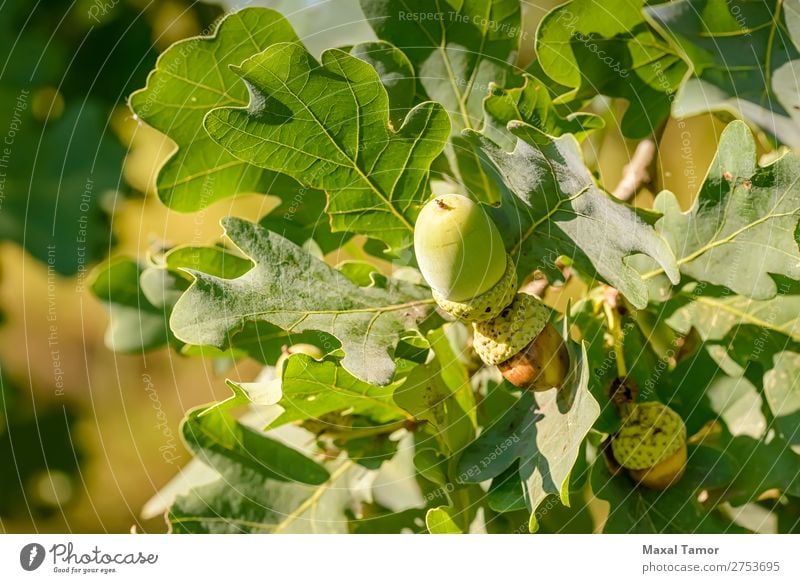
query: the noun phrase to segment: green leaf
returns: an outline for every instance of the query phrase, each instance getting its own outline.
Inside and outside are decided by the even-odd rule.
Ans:
[[[788,443],[778,438],[774,438],[768,443],[745,436],[736,436],[726,446],[726,453],[738,462],[735,477],[725,491],[725,498],[735,505],[757,500],[762,493],[772,489],[777,489],[782,493],[800,497],[800,456],[791,449]]]
[[[403,50],[410,60],[427,97],[442,104],[451,115],[454,135],[464,128],[479,128],[482,120],[482,100],[488,92],[490,82],[504,87],[513,77],[512,66],[517,53],[521,28],[520,5],[519,0],[437,0],[433,3],[428,0],[385,0],[380,2],[361,0],[361,5],[366,17],[379,38],[386,40]]]
[[[193,246],[183,246],[170,249],[163,257],[164,266],[174,272],[187,269],[201,270],[205,273],[225,278],[234,278],[242,275],[252,268],[252,262],[241,257],[220,246],[205,247]]]
[[[387,42],[373,41],[358,43],[350,50],[350,54],[367,62],[376,70],[388,95],[390,111],[389,115],[392,126],[396,128],[401,127],[404,119],[413,106],[415,101],[417,80],[415,76],[413,66],[406,55],[398,48]]]
[[[506,128],[510,121],[522,121],[551,136],[559,136],[566,133],[572,133],[579,141],[590,131],[605,126],[602,118],[594,114],[580,112],[563,117],[554,105],[546,85],[534,77],[526,74],[523,87],[507,89],[492,85],[491,92],[484,102],[485,117],[482,133],[506,150],[513,149],[517,140]]]
[[[519,466],[518,462],[513,462],[503,473],[492,480],[487,495],[487,504],[492,510],[502,513],[527,509],[524,490],[519,477]]]
[[[197,211],[220,199],[247,192],[274,193],[289,199],[291,193],[302,193],[299,183],[278,172],[269,172],[236,158],[217,145],[203,130],[203,118],[214,108],[225,106],[246,106],[248,96],[247,88],[230,67],[276,43],[297,41],[298,37],[287,20],[277,12],[264,8],[247,8],[223,18],[213,36],[186,39],[173,45],[159,57],[156,67],[149,76],[146,87],[130,95],[130,106],[139,118],[171,138],[176,144],[176,150],[159,171],[157,185],[159,197],[168,206],[176,210],[187,212]]]
[[[332,471],[330,480],[316,486],[265,479],[261,473],[229,460],[224,467],[218,467],[222,475],[218,481],[192,489],[188,494],[177,497],[167,516],[173,533],[261,533],[288,534],[292,533],[345,534],[349,530],[345,508],[350,504],[350,495],[346,483],[352,464],[345,462]]]
[[[663,403],[667,404],[681,416],[686,426],[688,435],[693,435],[702,429],[708,422],[716,420],[718,414],[713,410],[709,397],[709,391],[718,379],[729,379],[720,368],[719,363],[712,358],[709,352],[709,346],[703,345],[693,354],[679,361],[672,370],[662,361],[647,380],[639,385],[640,395],[644,392],[657,395]]]
[[[690,446],[686,472],[680,480],[663,491],[655,491],[637,486],[624,472],[614,476],[610,473],[602,456],[598,457],[592,468],[591,484],[595,496],[610,503],[610,510],[603,532],[615,534],[653,534],[670,533],[675,534],[698,533],[742,533],[743,529],[724,519],[712,507],[706,508],[697,501],[697,493],[704,488],[717,488],[727,485],[733,479],[735,470],[732,459],[721,451],[705,447]]]
[[[414,465],[418,473],[426,479],[440,487],[445,487],[448,482],[447,475],[447,459],[435,449],[431,448],[417,449],[414,458]]]
[[[450,454],[457,452],[474,438],[474,428],[470,412],[464,409],[457,395],[443,378],[440,363],[435,360],[430,363],[418,366],[411,371],[406,379],[394,392],[394,399],[397,404],[418,419],[427,421],[432,426],[434,434],[441,442],[441,449]]]
[[[352,422],[345,431],[339,423],[332,424],[333,431],[342,431],[342,436],[333,440],[333,445],[346,453],[349,459],[370,470],[378,470],[384,462],[391,460],[397,453],[399,440],[392,439],[393,430],[401,429],[399,425],[383,426],[376,426],[371,419],[356,417],[348,419]],[[364,435],[358,435],[363,431]]]
[[[800,353],[791,351],[783,351],[774,356],[774,367],[764,375],[763,384],[764,394],[773,416],[776,426],[782,437],[789,445],[796,446],[800,445],[800,385],[796,382],[800,372]]]
[[[800,214],[800,158],[788,152],[767,166],[759,166],[756,161],[756,145],[751,132],[743,122],[735,121],[726,128],[721,136],[718,151],[694,204],[686,213],[682,212],[675,196],[668,192],[660,193],[654,207],[664,214],[655,226],[674,250],[681,273],[697,280],[724,286],[738,294],[761,300],[773,298],[779,289],[772,275],[782,275],[795,280],[800,279],[800,264],[795,232]],[[643,275],[648,278],[661,272],[657,270]]]
[[[242,466],[259,473],[266,479],[289,482],[318,485],[327,481],[331,476],[326,469],[299,452],[235,420],[228,412],[226,407],[216,407],[210,408],[203,406],[190,411],[185,418],[181,428],[184,441],[197,457],[210,466],[224,468],[230,459]]]
[[[590,297],[576,302],[570,313],[570,323],[580,331],[580,338],[586,350],[587,359],[591,373],[588,378],[588,387],[601,409],[600,415],[594,425],[597,430],[606,433],[613,433],[618,430],[620,421],[616,407],[609,397],[609,390],[617,375],[617,366],[612,344],[606,338],[606,321],[604,313],[595,310],[594,302]]]
[[[701,337],[707,341],[721,341],[733,331],[738,338],[748,329],[752,332],[753,339],[759,335],[774,334],[780,336],[779,343],[800,342],[800,287],[797,283],[782,279],[778,285],[778,294],[768,300],[758,300],[733,294],[725,288],[692,283],[681,289],[666,305],[669,325],[685,334],[693,327],[697,330]]]
[[[105,337],[106,346],[114,351],[135,353],[163,346],[170,340],[170,334],[168,322],[169,312],[162,307],[154,305],[144,294],[140,280],[144,270],[135,260],[124,258],[117,258],[98,269],[90,285],[91,292],[106,305],[109,313],[109,322]]]
[[[670,108],[670,93],[674,88],[675,80],[681,78],[687,67],[671,49],[648,31],[641,12],[646,0],[612,0],[601,3],[590,0],[574,0],[553,10],[541,21],[536,40],[538,64],[553,80],[571,89],[559,98],[560,102],[590,98],[597,94],[625,98],[630,103],[620,123],[624,136],[631,138],[642,138],[654,132],[668,115]]]
[[[645,13],[650,20],[692,66],[693,82],[683,89],[676,106],[681,115],[691,115],[699,110],[697,105],[705,104],[707,109],[734,109],[762,126],[765,130],[781,137],[786,126],[793,129],[790,141],[798,145],[798,130],[773,91],[773,77],[779,68],[800,57],[800,52],[790,38],[782,0],[770,2],[751,2],[744,0],[681,0],[645,7]],[[700,103],[694,104],[686,101],[687,93]]]
[[[456,511],[452,507],[444,506],[430,509],[427,513],[425,518],[427,527],[430,534],[464,534],[453,517]]]
[[[390,354],[403,331],[414,328],[430,314],[433,302],[427,289],[400,281],[388,280],[387,287],[358,287],[341,274],[287,240],[254,224],[235,218],[228,218],[223,221],[227,236],[255,263],[254,269],[235,279],[225,279],[197,271],[190,272],[197,278],[175,306],[169,323],[176,337],[190,344],[227,347],[247,323],[265,321],[293,334],[312,329],[333,335],[340,340],[345,354],[342,364],[355,377],[371,383],[385,385],[391,382],[396,366]]]
[[[446,325],[428,332],[427,338],[441,368],[441,378],[447,386],[462,410],[467,414],[473,426],[477,426],[477,417],[475,396],[467,369],[462,360],[465,348],[461,348],[462,353],[458,353],[446,334],[451,325]]]
[[[423,508],[412,508],[398,512],[383,511],[377,514],[373,513],[351,520],[351,534],[399,534],[403,532],[409,532],[420,535],[426,531],[424,518],[426,513]],[[363,505],[368,507],[371,505]]]
[[[279,405],[285,410],[280,416],[270,423],[271,428],[298,420],[317,419],[329,413],[351,410],[352,414],[369,416],[377,425],[411,417],[393,402],[393,391],[402,384],[403,380],[384,386],[378,386],[361,381],[347,372],[336,362],[331,360],[317,361],[305,354],[296,354],[289,358],[284,370]]]
[[[637,253],[646,254],[659,263],[675,283],[678,279],[673,255],[668,246],[646,222],[630,207],[617,201],[598,187],[583,162],[577,142],[572,136],[553,138],[522,122],[511,122],[508,127],[517,138],[515,149],[509,154],[485,136],[475,133],[471,135],[500,173],[509,191],[505,193],[502,207],[495,210],[493,214],[512,256],[518,257],[518,269],[523,276],[538,268],[553,275],[555,259],[563,255],[571,258],[576,268],[592,277],[597,276],[619,289],[634,306],[641,308],[648,304],[647,289],[638,272],[626,263],[626,258]]]
[[[572,369],[569,380],[561,388],[533,394],[526,391],[503,418],[487,429],[465,449],[458,463],[458,474],[463,482],[476,483],[499,476],[518,459],[519,463],[518,477],[523,483],[526,502],[531,513],[530,529],[533,533],[537,528],[536,509],[549,494],[556,494],[565,505],[569,505],[569,482],[572,469],[576,462],[584,439],[599,415],[600,408],[588,389],[589,370],[585,349],[576,355],[577,348],[571,346],[572,358]]]
[[[236,70],[248,84],[252,98],[248,108],[217,108],[205,117],[205,126],[212,138],[232,154],[257,166],[283,172],[309,187],[324,189],[328,195],[328,212],[333,230],[361,233],[384,241],[393,249],[411,245],[414,220],[419,207],[425,199],[429,166],[442,150],[449,131],[448,116],[439,104],[431,102],[420,104],[409,112],[403,125],[395,132],[389,126],[389,105],[387,93],[378,74],[369,64],[338,49],[325,50],[319,65],[300,44],[280,43],[247,60]]]

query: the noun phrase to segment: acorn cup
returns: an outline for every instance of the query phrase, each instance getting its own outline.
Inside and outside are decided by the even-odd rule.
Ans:
[[[642,485],[651,489],[662,490],[677,482],[685,471],[687,459],[687,439],[685,423],[675,411],[659,402],[646,402],[628,405],[622,408],[624,417],[622,425],[617,434],[612,437],[611,447],[614,458],[620,466],[626,469],[631,477]]]
[[[539,299],[531,295],[517,292],[516,266],[506,252],[498,228],[479,205],[468,198],[457,194],[449,194],[436,197],[424,206],[417,221],[414,238],[416,257],[423,276],[432,289],[434,298],[441,309],[458,319],[472,324],[474,333],[473,346],[484,363],[497,366],[506,379],[520,389],[545,390],[562,385],[569,371],[569,355],[562,337],[549,322],[550,311]]]

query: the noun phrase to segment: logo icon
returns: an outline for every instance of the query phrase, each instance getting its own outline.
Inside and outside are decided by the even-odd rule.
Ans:
[[[20,553],[20,563],[23,569],[27,571],[33,571],[41,566],[45,558],[46,553],[44,547],[37,543],[30,543],[23,547]]]

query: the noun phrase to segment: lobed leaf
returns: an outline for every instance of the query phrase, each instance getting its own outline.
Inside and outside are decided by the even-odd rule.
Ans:
[[[754,138],[745,123],[736,120],[725,129],[720,139],[718,150],[692,208],[687,213],[682,212],[674,195],[668,192],[660,193],[654,207],[664,215],[655,226],[674,251],[681,273],[696,280],[724,286],[738,294],[761,300],[773,298],[779,290],[773,275],[781,275],[794,280],[800,279],[800,264],[795,233],[800,215],[800,157],[788,152],[767,166],[759,166],[756,161],[756,146]],[[661,272],[657,270],[644,275],[647,279]]]
[[[539,393],[525,392],[506,414],[465,449],[457,464],[460,481],[475,483],[500,476],[514,461],[519,461],[518,479],[522,482],[525,500],[530,512],[530,529],[533,533],[538,527],[536,510],[549,494],[556,494],[565,505],[569,505],[569,480],[583,441],[601,412],[599,406],[588,390],[589,371],[585,348],[578,355],[572,346],[572,373],[566,384],[558,390],[553,389]],[[510,503],[514,508],[513,497],[506,494],[495,498],[495,503]]]
[[[227,347],[247,324],[267,322],[287,332],[319,331],[337,337],[345,353],[342,365],[358,379],[381,385],[390,383],[396,367],[391,354],[403,331],[416,327],[431,313],[433,301],[425,288],[400,281],[387,280],[385,287],[358,287],[340,273],[281,236],[241,219],[228,218],[223,221],[227,236],[256,264],[253,269],[234,279],[225,279],[197,271],[190,271],[196,280],[175,305],[170,321],[175,336],[189,344]]]
[[[205,127],[213,139],[233,155],[254,165],[288,174],[308,187],[324,189],[328,195],[327,209],[333,230],[361,233],[388,243],[393,249],[411,245],[414,223],[418,209],[427,197],[427,182],[430,165],[442,150],[449,131],[447,114],[438,103],[428,102],[411,109],[399,130],[393,131],[389,126],[388,95],[377,72],[366,62],[338,49],[325,50],[319,63],[299,44],[280,42],[246,61],[235,70],[247,83],[251,96],[249,108],[217,108],[205,117]]]
[[[297,354],[289,358],[283,373],[280,399],[277,403],[285,410],[280,416],[270,423],[270,428],[300,420],[319,418],[329,413],[347,411],[351,414],[366,415],[379,424],[401,419],[411,419],[410,415],[394,403],[393,394],[396,388],[402,384],[403,379],[382,387],[364,382],[351,375],[334,361],[317,361],[307,355]]]
[[[645,23],[642,10],[646,0],[613,0],[601,3],[590,0],[574,0],[551,10],[541,23],[536,38],[538,64],[544,72],[556,82],[569,88],[568,92],[559,97],[560,102],[590,98],[597,94],[625,98],[629,104],[621,121],[621,132],[628,138],[643,138],[655,132],[670,112],[671,95],[687,68],[674,50],[650,32]]]
[[[520,274],[526,275],[538,269],[554,274],[554,262],[561,256],[568,256],[579,270],[592,277],[599,277],[618,289],[637,308],[643,308],[648,302],[647,288],[639,273],[625,259],[634,254],[646,254],[662,266],[673,282],[678,280],[674,257],[668,245],[634,209],[615,200],[599,188],[583,162],[577,142],[572,136],[551,137],[531,126],[520,122],[512,122],[508,127],[517,138],[514,150],[510,154],[482,134],[472,133],[468,136],[478,144],[500,174],[508,190],[504,195],[503,206],[492,213],[512,255],[517,258]]]
[[[203,119],[212,109],[224,106],[243,106],[247,104],[247,87],[232,70],[232,66],[276,43],[300,41],[289,23],[279,12],[260,7],[246,9],[230,14],[220,21],[213,35],[187,39],[174,44],[158,58],[156,67],[148,77],[146,87],[132,94],[129,99],[130,107],[139,118],[172,139],[176,144],[176,149],[160,169],[157,178],[157,190],[160,198],[168,207],[185,212],[198,211],[218,200],[240,193],[256,192],[277,194],[290,199],[290,193],[301,193],[300,184],[279,171],[271,172],[236,158],[217,145],[203,129]]]

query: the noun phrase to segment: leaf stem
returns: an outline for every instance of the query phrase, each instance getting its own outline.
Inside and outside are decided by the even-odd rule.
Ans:
[[[400,429],[409,428],[409,419],[405,419],[389,424],[348,430],[341,432],[324,432],[324,435],[331,437],[339,441],[346,442],[355,439],[393,433]]]

